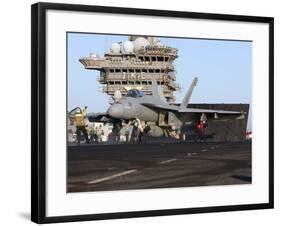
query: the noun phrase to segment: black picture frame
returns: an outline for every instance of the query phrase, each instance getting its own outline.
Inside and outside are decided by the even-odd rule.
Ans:
[[[141,217],[171,215],[200,213],[258,209],[266,209],[274,207],[274,137],[274,47],[274,18],[268,17],[217,14],[174,11],[148,9],[126,8],[68,4],[46,3],[36,3],[31,6],[31,63],[31,85],[32,89],[31,98],[31,153],[31,221],[38,223],[71,222],[78,221]],[[97,214],[48,217],[46,215],[46,10],[54,10],[109,13],[135,15],[186,18],[219,20],[264,23],[269,24],[269,110],[269,185],[269,203],[208,207],[172,209],[145,211]]]

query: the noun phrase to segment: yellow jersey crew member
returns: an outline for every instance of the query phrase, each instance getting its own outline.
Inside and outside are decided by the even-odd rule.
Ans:
[[[86,114],[87,108],[88,107],[84,107],[84,108],[82,111],[80,108],[76,110],[75,116],[76,130],[78,144],[80,144],[80,140],[81,132],[82,132],[85,138],[87,143],[89,144],[88,132],[87,131],[84,119],[84,115]]]

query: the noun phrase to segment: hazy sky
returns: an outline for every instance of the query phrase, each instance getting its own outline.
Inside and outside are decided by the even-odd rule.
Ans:
[[[178,57],[174,62],[177,73],[176,77],[181,89],[179,92],[175,92],[176,102],[181,102],[182,99],[192,80],[195,76],[199,79],[192,96],[191,102],[196,103],[251,103],[252,93],[251,87],[252,77],[252,42],[234,41],[210,40],[179,38],[160,38],[161,43],[173,47],[178,48]],[[100,91],[102,86],[97,80],[98,71],[84,69],[83,65],[79,62],[79,58],[89,56],[89,53],[95,53],[102,57],[105,51],[108,51],[111,43],[128,40],[127,36],[72,33],[68,33],[68,111],[78,106],[88,106],[89,112],[104,112],[107,110],[109,97]]]

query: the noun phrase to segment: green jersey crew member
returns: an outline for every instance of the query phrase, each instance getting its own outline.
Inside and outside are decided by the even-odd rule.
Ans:
[[[88,132],[87,131],[84,119],[84,115],[86,114],[87,108],[86,106],[82,111],[80,108],[76,110],[75,116],[76,130],[78,144],[80,144],[80,138],[81,132],[82,132],[85,138],[87,143],[89,144]]]

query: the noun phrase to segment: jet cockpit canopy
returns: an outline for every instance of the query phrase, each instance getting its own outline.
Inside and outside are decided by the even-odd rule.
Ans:
[[[143,91],[136,89],[132,89],[130,90],[129,90],[126,96],[128,97],[137,98],[143,97],[145,95]]]

